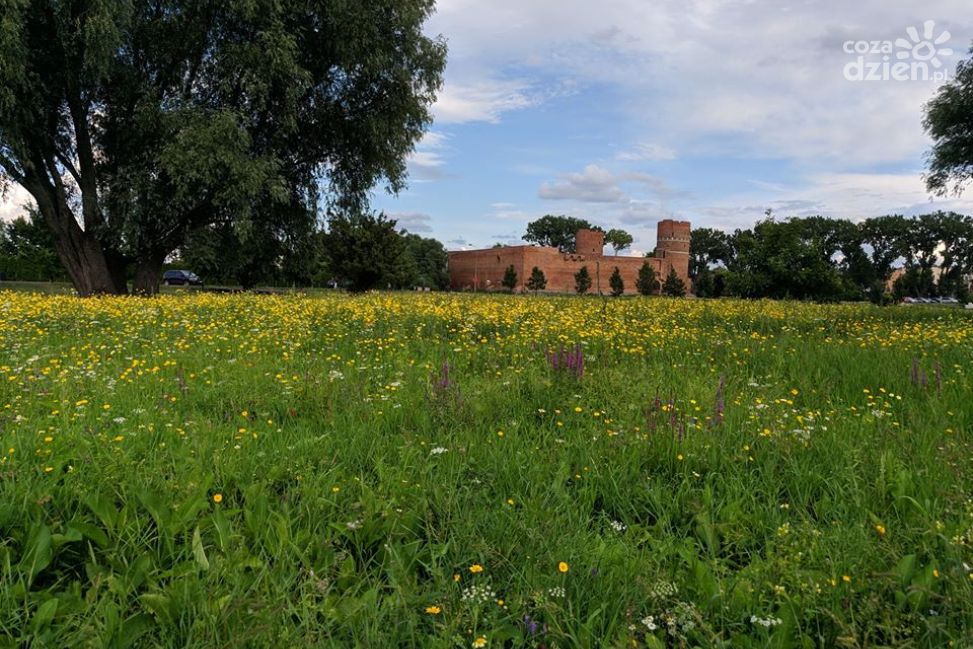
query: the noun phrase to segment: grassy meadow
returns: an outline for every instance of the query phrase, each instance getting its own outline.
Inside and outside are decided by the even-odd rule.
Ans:
[[[96,299],[4,292],[0,294],[0,647],[925,647],[973,647],[973,314],[961,310],[834,306],[767,302],[420,294],[289,296],[166,295],[155,299]]]

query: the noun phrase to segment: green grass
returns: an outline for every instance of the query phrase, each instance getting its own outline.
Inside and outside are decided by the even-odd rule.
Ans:
[[[971,464],[973,317],[957,309],[894,309],[757,302],[448,295],[286,296],[167,295],[153,300],[72,298],[3,292],[0,303],[0,647],[205,646],[471,647],[482,637],[489,647],[787,647],[970,646],[973,622],[973,470]],[[578,344],[584,349],[584,376],[551,369],[545,353]],[[716,406],[722,377],[724,409]]]

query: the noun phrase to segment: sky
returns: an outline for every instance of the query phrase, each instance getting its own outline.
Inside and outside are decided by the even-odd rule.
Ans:
[[[777,217],[823,215],[856,220],[889,213],[917,214],[944,208],[973,214],[973,194],[932,200],[921,177],[930,143],[922,128],[923,106],[967,54],[973,41],[973,15],[966,0],[773,1],[769,0],[490,0],[441,0],[426,32],[447,38],[449,53],[444,86],[433,110],[435,121],[409,161],[410,187],[395,197],[378,190],[372,202],[411,231],[442,240],[450,250],[519,242],[528,222],[547,213],[581,217],[606,228],[620,227],[635,235],[632,255],[654,249],[656,221],[668,217],[729,231],[750,227],[770,208]],[[892,74],[895,63],[906,63],[908,74]]]
[[[450,250],[519,243],[528,222],[549,213],[581,217],[605,228],[621,227],[636,237],[630,255],[654,249],[656,221],[668,217],[729,231],[750,227],[770,208],[777,217],[817,215],[856,219],[891,213],[917,214],[944,208],[973,214],[973,193],[947,198],[930,197],[923,185],[924,158],[931,145],[922,128],[923,107],[973,44],[973,16],[966,0],[801,0],[489,0],[441,0],[425,31],[446,38],[449,50],[443,88],[433,108],[434,121],[409,160],[409,187],[394,197],[378,187],[371,201],[409,231],[441,240]],[[25,194],[14,187],[0,204],[0,219],[21,213]],[[905,63],[907,74],[892,74],[891,65]]]

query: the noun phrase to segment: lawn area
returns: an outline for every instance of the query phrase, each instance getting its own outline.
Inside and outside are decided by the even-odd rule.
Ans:
[[[66,296],[0,292],[0,647],[301,647],[780,647],[971,646],[973,620],[973,314],[957,309],[912,309],[769,302],[422,294],[279,296],[189,294],[84,300]]]

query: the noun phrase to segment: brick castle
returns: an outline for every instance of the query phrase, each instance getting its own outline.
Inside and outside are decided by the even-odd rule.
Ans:
[[[535,266],[542,270],[547,280],[546,292],[575,293],[575,273],[586,265],[592,278],[591,293],[610,293],[609,279],[615,268],[619,268],[626,294],[637,293],[636,280],[643,263],[651,264],[661,285],[671,268],[690,287],[688,274],[691,224],[687,221],[667,220],[658,222],[656,251],[652,257],[628,257],[604,255],[604,235],[602,231],[582,229],[577,232],[575,253],[564,253],[556,248],[525,245],[500,247],[488,249],[449,252],[448,263],[451,290],[503,290],[501,283],[507,267],[513,265],[517,275],[516,293],[525,290],[525,284]]]

